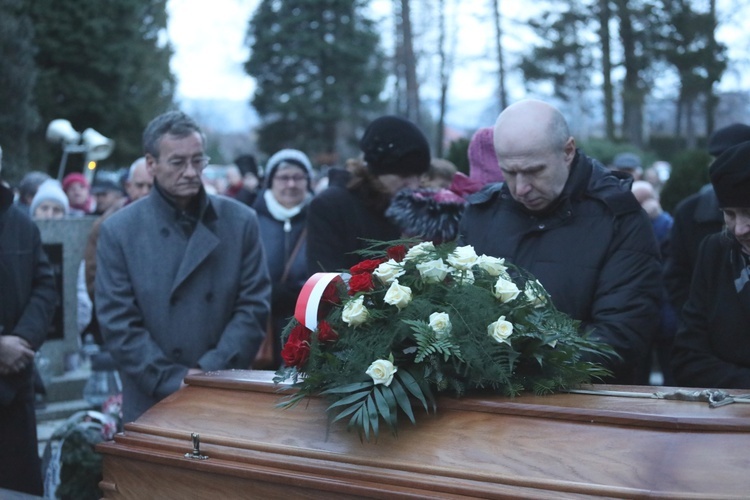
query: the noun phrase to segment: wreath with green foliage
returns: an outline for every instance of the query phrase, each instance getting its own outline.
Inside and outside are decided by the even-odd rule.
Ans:
[[[436,394],[445,392],[458,397],[479,388],[514,397],[528,390],[540,395],[569,389],[610,374],[591,359],[616,355],[610,347],[595,341],[579,330],[579,323],[555,308],[543,286],[526,271],[500,259],[478,254],[468,245],[399,242],[376,243],[361,253],[365,259],[328,285],[319,303],[318,322],[312,330],[293,318],[284,330],[282,355],[286,366],[276,372],[275,383],[289,382],[297,391],[278,405],[289,408],[308,396],[322,395],[331,399],[328,409],[333,421],[348,419],[348,428],[357,430],[361,439],[376,438],[383,423],[396,435],[401,415],[416,423],[414,407],[436,412]]]

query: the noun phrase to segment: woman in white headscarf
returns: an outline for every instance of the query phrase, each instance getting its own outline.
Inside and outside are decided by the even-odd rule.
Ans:
[[[292,149],[283,149],[272,156],[265,165],[265,188],[253,204],[258,216],[260,231],[272,284],[271,317],[267,335],[273,339],[273,363],[265,367],[259,358],[253,368],[278,368],[281,364],[281,348],[280,335],[288,319],[293,315],[297,297],[308,276],[306,264],[306,227],[307,205],[311,198],[311,181],[313,177],[313,170],[309,158],[300,151]]]

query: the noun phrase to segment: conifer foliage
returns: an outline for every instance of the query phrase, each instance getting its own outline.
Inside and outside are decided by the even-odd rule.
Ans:
[[[373,22],[364,15],[366,2],[359,0],[262,0],[248,26],[247,41],[251,54],[245,65],[246,72],[256,80],[257,86],[251,103],[263,119],[258,138],[260,149],[270,153],[285,147],[294,147],[314,154],[334,152],[357,138],[358,127],[366,123],[373,112],[380,109],[379,95],[383,89],[385,80],[383,56],[379,46],[380,39]]]

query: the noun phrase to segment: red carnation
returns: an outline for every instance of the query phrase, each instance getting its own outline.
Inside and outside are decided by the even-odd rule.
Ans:
[[[369,259],[361,262],[350,268],[350,274],[354,275],[362,273],[372,273],[381,263],[385,262],[385,259]]]
[[[287,366],[292,366],[301,367],[307,362],[310,351],[310,343],[311,331],[299,323],[293,328],[281,353],[282,358]]]
[[[329,323],[325,321],[321,321],[318,326],[318,341],[323,342],[332,342],[338,340],[338,334],[333,329]]]
[[[360,273],[352,276],[349,281],[349,295],[353,295],[359,292],[364,292],[369,291],[374,289],[374,285],[371,273]]]
[[[401,262],[404,258],[407,252],[406,246],[402,244],[401,245],[397,245],[387,248],[386,252],[389,258],[397,262]]]

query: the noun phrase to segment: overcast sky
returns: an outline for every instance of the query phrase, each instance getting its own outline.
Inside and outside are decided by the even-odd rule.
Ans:
[[[178,79],[178,96],[193,98],[221,98],[249,100],[253,89],[253,81],[244,72],[242,66],[249,53],[243,42],[248,21],[260,0],[168,0],[169,19],[168,32],[175,51],[171,66]],[[458,50],[462,55],[461,62],[453,72],[450,89],[451,95],[460,98],[492,98],[494,65],[492,40],[493,31],[486,19],[486,1],[460,1],[460,7],[448,18],[461,20],[457,23]],[[748,46],[748,32],[742,24],[746,16],[735,13],[736,25],[723,26],[720,36],[724,41],[733,40],[730,46],[730,57],[735,60],[746,59],[725,76],[721,86],[728,91],[747,87],[747,80],[740,77],[738,71],[747,68]],[[530,6],[540,2],[502,2],[507,25],[517,12],[509,12],[522,8],[527,15]],[[503,39],[508,53],[517,52],[525,42],[506,27],[507,36]],[[373,16],[383,16],[390,22],[388,13],[392,0],[373,0]],[[733,0],[719,0],[720,8],[727,9],[736,4]],[[522,98],[523,91],[518,84],[510,99]],[[429,86],[423,86],[422,91],[428,98],[431,91]],[[387,34],[392,28],[386,25],[382,31]],[[420,12],[420,16],[432,14]]]

